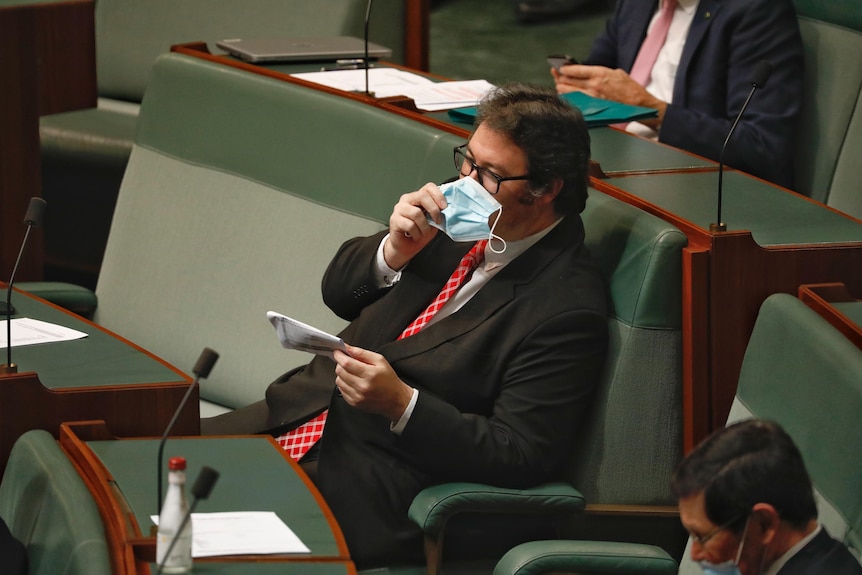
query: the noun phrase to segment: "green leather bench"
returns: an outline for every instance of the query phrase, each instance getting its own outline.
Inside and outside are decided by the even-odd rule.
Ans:
[[[49,432],[42,430],[33,430],[22,435],[14,445],[0,487],[0,516],[6,521],[12,534],[26,546],[29,565],[28,575],[112,575],[112,566],[104,526],[95,502],[70,460]]]
[[[795,0],[804,47],[805,76],[801,124],[796,136],[798,142],[795,162],[797,191],[862,220],[862,190],[858,184],[862,179],[862,164],[858,161],[862,152],[862,66],[858,65],[856,55],[862,51],[862,5],[852,1]]]
[[[200,389],[205,406],[239,407],[263,398],[267,384],[291,367],[307,362],[308,355],[283,349],[265,315],[271,309],[335,333],[345,325],[322,304],[318,285],[328,262],[342,242],[354,236],[373,233],[383,228],[400,194],[452,176],[452,148],[464,140],[371,106],[175,53],[162,55],[154,66],[141,109],[136,138],[119,195],[97,289],[98,305],[94,320],[177,366],[190,365],[205,346],[222,354],[216,367]]]
[[[820,521],[833,537],[840,539],[859,557],[862,550],[862,460],[859,456],[859,446],[862,442],[862,351],[804,303],[788,294],[774,294],[764,301],[748,345],[728,423],[754,417],[776,421],[791,435],[801,451],[815,488]],[[537,575],[559,571],[601,573],[617,575],[671,574],[677,571],[669,555],[652,546],[590,541],[539,541],[518,546],[507,553],[497,565],[494,575]],[[697,575],[702,570],[690,560],[688,548],[678,569],[681,575]]]
[[[51,207],[45,214],[46,279],[80,282],[94,288],[119,187],[132,147],[139,107],[154,60],[177,43],[205,41],[213,52],[221,52],[214,43],[225,38],[348,35],[363,37],[367,0],[330,0],[311,2],[300,0],[248,0],[239,3],[225,0],[95,0],[96,59],[98,104],[96,108],[63,113],[42,117],[40,125],[43,196]],[[405,3],[401,0],[379,0],[374,6],[370,38],[394,50],[390,61],[405,63]]]

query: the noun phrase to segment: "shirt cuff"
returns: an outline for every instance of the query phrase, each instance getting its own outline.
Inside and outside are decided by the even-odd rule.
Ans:
[[[383,253],[385,243],[389,236],[388,233],[380,243],[377,250],[376,259],[376,274],[377,286],[381,288],[391,287],[397,283],[401,277],[401,272],[394,270],[387,265]]]
[[[419,394],[418,389],[413,388],[412,396],[404,412],[397,422],[393,423],[390,423],[390,430],[397,435],[401,435],[407,424],[414,410]]]

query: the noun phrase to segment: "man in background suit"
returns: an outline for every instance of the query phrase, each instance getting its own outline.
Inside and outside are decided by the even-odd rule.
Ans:
[[[671,486],[679,502],[681,521],[692,537],[691,558],[703,567],[705,573],[727,573],[783,575],[862,575],[862,567],[841,542],[832,538],[818,522],[812,484],[799,451],[788,434],[777,423],[755,420],[746,420],[715,432],[687,456],[675,471]],[[731,571],[714,569],[722,563],[730,567]]]
[[[550,90],[514,84],[495,90],[480,106],[475,129],[468,143],[453,152],[460,178],[474,178],[502,206],[490,246],[482,250],[484,261],[427,326],[409,337],[399,337],[437,295],[474,242],[456,242],[429,224],[429,218],[440,224],[447,200],[433,182],[401,197],[391,213],[388,231],[346,242],[332,260],[323,279],[323,300],[337,315],[352,322],[340,335],[348,345],[346,354],[336,350],[332,359],[318,355],[307,365],[287,373],[268,388],[265,401],[201,423],[204,434],[268,431],[278,436],[328,408],[323,438],[299,463],[310,472],[341,527],[357,568],[423,562],[422,532],[406,516],[413,497],[426,486],[451,481],[473,481],[515,488],[535,485],[561,474],[604,362],[607,342],[606,290],[584,247],[584,227],[579,215],[586,202],[589,137],[582,115]]]
[[[582,65],[563,66],[560,71],[552,70],[558,92],[582,91],[592,96],[657,109],[658,119],[629,124],[628,130],[717,161],[726,137],[750,90],[757,65],[763,59],[771,63],[773,70],[766,85],[758,90],[737,127],[725,153],[726,164],[787,187],[793,187],[794,136],[800,108],[803,80],[802,44],[792,0],[619,0],[604,32],[596,38],[589,56]],[[670,28],[649,76],[641,84],[630,76],[645,39],[659,21],[665,4],[673,10]]]

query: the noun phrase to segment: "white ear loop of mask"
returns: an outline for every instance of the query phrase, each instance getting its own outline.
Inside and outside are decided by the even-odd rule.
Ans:
[[[490,230],[490,235],[488,245],[489,249],[496,254],[500,254],[504,253],[507,247],[506,241],[501,237],[494,234],[494,231],[502,213],[502,205],[497,212],[496,218]],[[502,247],[500,250],[496,250],[493,245],[495,240],[497,240],[502,243]]]

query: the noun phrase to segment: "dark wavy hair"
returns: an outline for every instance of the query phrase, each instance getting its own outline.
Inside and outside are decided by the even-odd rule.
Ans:
[[[671,489],[677,498],[694,496],[703,491],[707,518],[718,526],[733,521],[732,527],[737,533],[741,530],[754,505],[758,503],[768,503],[776,509],[781,519],[800,529],[817,516],[812,484],[799,450],[785,430],[775,422],[752,419],[733,424],[712,434],[683,459],[675,471],[671,483]]]
[[[496,88],[483,98],[479,105],[475,125],[485,124],[489,128],[506,136],[527,155],[530,190],[533,195],[541,195],[552,181],[558,178],[562,180],[563,185],[554,205],[556,213],[563,215],[582,212],[587,198],[588,174],[588,164],[590,157],[590,139],[586,124],[580,111],[558,96],[553,89],[517,83],[511,83]]]

